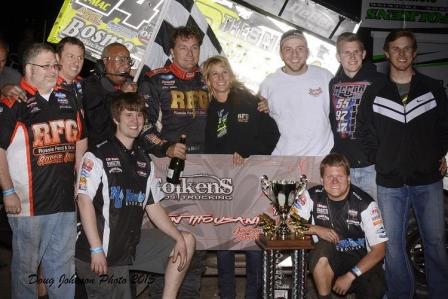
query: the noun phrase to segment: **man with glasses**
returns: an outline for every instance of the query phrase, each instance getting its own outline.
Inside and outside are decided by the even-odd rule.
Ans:
[[[336,44],[337,51],[336,58],[340,63],[342,68],[330,82],[330,120],[332,127],[334,138],[334,146],[332,152],[339,153],[345,155],[349,161],[351,167],[350,171],[352,183],[359,187],[370,195],[376,200],[377,189],[375,181],[375,165],[368,160],[362,149],[357,136],[356,125],[357,113],[365,92],[374,92],[384,84],[386,79],[384,75],[376,71],[375,67],[371,62],[362,62],[366,55],[363,43],[357,35],[349,32],[344,32],[338,38]]]
[[[390,65],[389,79],[384,86],[377,91],[375,96],[365,98],[361,104],[358,131],[368,159],[376,164],[376,181],[378,185],[378,203],[382,213],[388,238],[385,266],[388,298],[412,298],[414,294],[415,282],[413,270],[407,255],[406,245],[407,225],[410,208],[414,211],[421,237],[423,241],[425,270],[429,293],[429,298],[446,298],[448,291],[448,263],[444,214],[444,198],[442,190],[442,178],[446,171],[444,167],[443,158],[448,149],[448,100],[441,82],[420,73],[411,66],[417,54],[417,42],[413,33],[407,30],[394,30],[386,37],[383,48]]]
[[[129,80],[130,76],[131,67],[133,63],[128,50],[123,44],[117,42],[108,45],[103,50],[100,61],[98,61],[96,71],[84,80],[82,84],[83,96],[83,103],[85,114],[87,128],[89,133],[88,145],[90,149],[114,135],[114,128],[110,111],[110,100],[116,93],[123,92],[135,92],[137,88],[136,83]]]
[[[13,253],[11,269],[12,291],[12,298],[36,298],[38,281],[37,270],[40,263],[45,278],[50,298],[73,298],[76,285],[70,281],[74,276],[74,259],[76,235],[76,217],[74,199],[75,156],[82,156],[80,144],[85,138],[85,127],[82,114],[72,93],[64,89],[55,87],[60,68],[53,48],[46,44],[33,44],[24,53],[24,77],[19,86],[26,92],[27,98],[26,102],[20,102],[15,98],[4,98],[0,104],[0,178],[0,182],[3,192],[5,207],[13,233]]]

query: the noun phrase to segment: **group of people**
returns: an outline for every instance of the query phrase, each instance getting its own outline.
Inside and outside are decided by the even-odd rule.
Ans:
[[[426,274],[431,298],[443,298],[448,291],[448,265],[441,180],[446,171],[444,156],[448,149],[448,109],[445,91],[439,82],[417,72],[412,66],[417,50],[417,40],[409,30],[396,30],[385,39],[384,52],[390,63],[389,76],[378,73],[372,64],[363,61],[367,53],[357,34],[342,33],[337,40],[337,58],[342,68],[334,78],[326,69],[306,64],[309,52],[306,36],[299,30],[286,31],[280,39],[280,55],[285,65],[262,81],[258,95],[254,95],[237,79],[226,57],[215,56],[198,65],[202,36],[189,27],[174,28],[170,46],[172,63],[144,74],[138,85],[130,79],[133,62],[128,49],[121,42],[105,46],[94,73],[82,80],[79,76],[84,60],[85,46],[75,37],[66,37],[54,48],[44,44],[33,44],[24,54],[23,79],[2,83],[0,112],[0,179],[6,212],[13,232],[12,298],[36,298],[36,284],[29,283],[39,267],[51,298],[71,298],[75,297],[74,272],[84,284],[89,297],[132,298],[130,270],[157,273],[150,287],[151,298],[199,298],[200,279],[204,271],[205,251],[196,251],[194,235],[176,229],[159,202],[164,196],[156,184],[153,164],[148,154],[185,159],[188,153],[231,154],[235,165],[242,165],[249,155],[325,156],[320,169],[322,184],[311,188],[296,204],[301,217],[311,219],[308,232],[317,241],[308,261],[320,298],[332,298],[332,291],[340,295],[353,291],[360,298],[401,298],[413,298],[414,278],[406,252],[405,238],[409,209],[413,208],[424,243]],[[222,250],[217,253],[220,298],[235,298],[234,252]],[[262,259],[259,251],[246,251],[246,298],[261,298]],[[140,229],[145,212],[158,229]],[[76,238],[76,209],[80,216],[82,229]],[[182,134],[187,135],[186,144],[177,142]],[[7,50],[0,42],[0,60]]]

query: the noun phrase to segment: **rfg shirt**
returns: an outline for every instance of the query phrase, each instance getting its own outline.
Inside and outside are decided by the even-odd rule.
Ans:
[[[302,218],[309,219],[312,215],[312,223],[324,227],[332,228],[338,233],[340,240],[336,246],[337,250],[343,252],[357,250],[365,251],[370,249],[371,246],[387,241],[388,239],[386,235],[380,211],[376,202],[366,193],[356,186],[351,185],[347,198],[339,202],[332,202],[328,197],[322,185],[311,188],[295,205],[295,209]],[[335,206],[339,203],[340,207]]]
[[[84,155],[77,185],[78,194],[85,194],[91,199],[94,207],[98,232],[107,261],[109,266],[129,265],[131,258],[134,254],[136,245],[138,244],[143,217],[146,206],[160,201],[164,196],[156,182],[153,163],[140,147],[135,147],[129,151],[117,138],[113,138],[97,146],[92,152],[88,152]],[[90,246],[83,229],[77,241],[76,248],[76,257],[86,262],[90,262],[91,255],[89,250]]]
[[[72,93],[64,88],[55,88],[51,93],[48,100],[42,97],[34,87],[22,79],[21,88],[27,92],[27,103],[21,103],[11,98],[3,99],[0,105],[0,147],[6,151],[10,175],[17,193],[21,201],[22,212],[16,216],[30,216],[51,214],[59,212],[70,212],[75,211],[74,194],[74,169],[76,142],[86,137],[84,122],[81,112],[81,108],[77,105]]]

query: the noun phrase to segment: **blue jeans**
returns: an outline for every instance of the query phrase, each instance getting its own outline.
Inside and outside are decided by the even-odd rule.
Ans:
[[[448,290],[448,260],[446,248],[444,214],[444,200],[442,190],[442,180],[432,184],[416,186],[406,186],[399,188],[389,188],[378,186],[378,201],[384,222],[386,233],[388,237],[386,256],[386,268],[387,297],[391,299],[400,298],[413,298],[415,283],[415,278],[406,251],[406,239],[409,208],[413,208],[423,242],[424,247],[425,269],[430,298],[447,298]]]
[[[11,290],[12,298],[24,299],[29,298],[37,298],[38,275],[37,270],[40,263],[43,271],[44,279],[50,298],[74,298],[75,288],[74,278],[75,270],[74,259],[76,236],[76,212],[65,212],[39,216],[11,217],[7,217],[13,232],[12,249],[11,278]]]
[[[235,289],[236,285],[235,278],[235,251],[221,250],[217,252],[218,276],[218,280],[220,299],[232,299],[236,298]],[[262,278],[262,252],[255,250],[252,251],[248,250],[244,251],[246,256],[246,283],[245,298],[250,299],[254,299],[261,298]]]
[[[360,188],[371,196],[375,200],[377,200],[377,193],[376,174],[375,165],[370,165],[370,166],[358,168],[350,168],[350,175],[351,183],[356,186]]]

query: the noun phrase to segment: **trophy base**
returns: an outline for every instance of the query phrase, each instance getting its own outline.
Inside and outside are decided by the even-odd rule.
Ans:
[[[288,239],[283,240],[275,237],[275,236],[269,238],[262,234],[260,234],[258,239],[256,243],[258,243],[262,248],[267,249],[281,249],[285,250],[304,249],[310,249],[314,248],[312,241],[310,236],[305,236],[304,239],[298,238],[293,234],[290,234]]]

